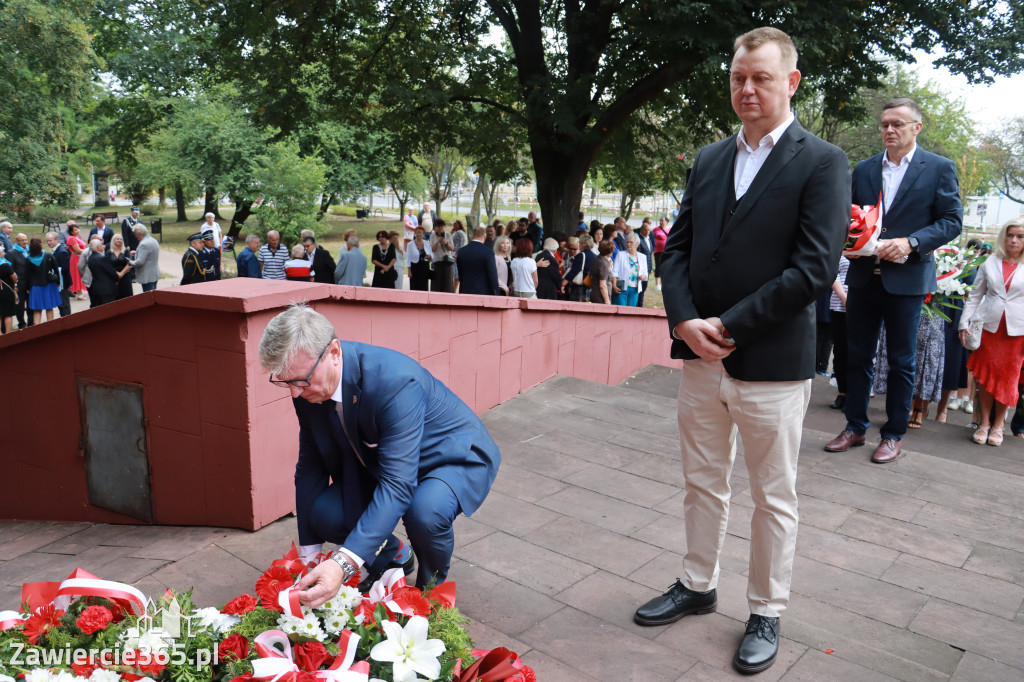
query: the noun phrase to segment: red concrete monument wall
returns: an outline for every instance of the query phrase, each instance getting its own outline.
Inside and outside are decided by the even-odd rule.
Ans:
[[[293,472],[297,451],[297,422],[286,390],[271,385],[258,361],[258,344],[268,321],[291,302],[307,301],[332,321],[340,338],[393,348],[416,359],[479,413],[559,373],[605,383],[617,383],[649,363],[672,364],[664,312],[587,304],[239,279],[155,291],[0,337],[5,404],[0,413],[0,459],[8,476],[0,500],[0,518],[135,523],[140,520],[90,504],[83,458],[78,382],[84,380],[141,386],[154,523],[259,528],[294,510]]]

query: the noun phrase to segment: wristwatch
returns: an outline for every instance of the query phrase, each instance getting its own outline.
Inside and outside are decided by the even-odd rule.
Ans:
[[[907,239],[912,252],[919,252],[919,240],[915,237],[911,236]]]
[[[356,573],[358,569],[354,566],[349,558],[340,551],[336,551],[332,554],[331,559],[338,564],[343,571],[343,582],[349,581]]]

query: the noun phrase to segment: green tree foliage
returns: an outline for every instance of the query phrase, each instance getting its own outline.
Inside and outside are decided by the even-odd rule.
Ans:
[[[68,148],[68,119],[87,91],[93,70],[99,66],[84,19],[92,8],[91,0],[8,0],[0,4],[0,33],[3,37],[0,61],[0,150],[0,211],[24,205],[33,200],[49,203],[70,203],[75,195],[65,153]]]
[[[994,168],[994,185],[1008,198],[1015,202],[1024,204],[1024,116],[1018,116],[1004,122],[998,131],[988,136],[985,147]]]
[[[317,157],[301,155],[298,143],[291,141],[280,141],[271,145],[266,153],[259,157],[259,168],[255,179],[263,201],[255,213],[259,221],[259,232],[264,238],[269,230],[278,230],[283,243],[290,247],[298,242],[302,230],[310,229],[315,232],[324,225],[318,222],[318,199],[326,180],[326,167]]]
[[[529,144],[545,224],[554,231],[568,231],[575,222],[584,180],[605,143],[643,107],[677,106],[684,123],[699,128],[733,128],[724,75],[735,36],[757,25],[774,25],[792,34],[801,52],[801,68],[829,111],[842,111],[860,85],[877,86],[887,67],[879,59],[912,62],[912,49],[945,48],[938,63],[979,82],[1020,69],[1024,56],[1018,48],[1024,35],[1020,1],[965,3],[955,0],[809,3],[792,0],[729,0],[713,3],[673,0],[627,3],[616,0],[567,0],[557,3],[534,0],[397,0],[388,4],[364,0],[249,3],[243,0],[222,0],[212,6],[208,17],[217,25],[221,45],[242,45],[225,61],[228,69],[265,76],[267,109],[278,117],[295,116],[303,104],[292,96],[303,65],[318,64],[335,74],[338,105],[360,108],[373,97],[405,125],[416,126],[434,116],[453,122],[477,105],[505,114]]]

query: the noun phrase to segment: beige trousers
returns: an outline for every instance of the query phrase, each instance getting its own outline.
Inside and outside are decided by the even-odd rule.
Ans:
[[[796,482],[798,455],[803,423],[811,391],[811,380],[784,382],[746,382],[730,378],[720,361],[711,363],[698,359],[684,361],[678,404],[678,416],[685,485],[684,507],[687,548],[683,563],[683,585],[700,593],[715,588],[719,577],[719,557],[726,532],[731,491],[729,480],[736,453],[736,433],[742,438],[755,510],[752,517],[747,596],[751,614],[778,617],[788,604],[798,525]]]

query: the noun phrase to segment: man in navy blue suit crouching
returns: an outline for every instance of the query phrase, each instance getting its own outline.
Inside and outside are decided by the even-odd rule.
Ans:
[[[431,580],[440,583],[446,579],[454,547],[453,521],[459,513],[472,514],[483,503],[501,463],[499,449],[473,411],[444,385],[408,356],[384,348],[339,340],[329,319],[305,305],[295,304],[271,320],[260,343],[260,359],[274,383],[290,390],[299,423],[299,452],[295,475],[297,520],[301,556],[307,558],[317,553],[325,540],[341,547],[300,581],[303,602],[315,608],[335,595],[343,582],[365,568],[368,582],[392,567],[412,568],[412,554],[393,533],[401,518],[419,564],[417,583],[421,588]]]

